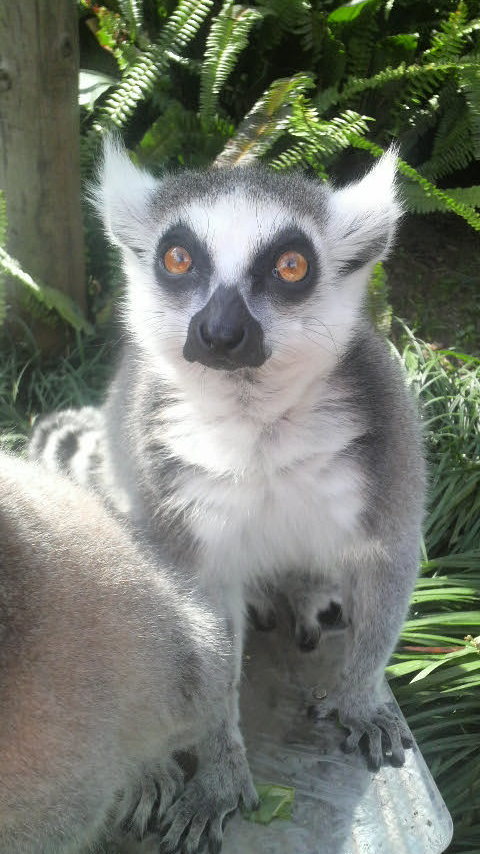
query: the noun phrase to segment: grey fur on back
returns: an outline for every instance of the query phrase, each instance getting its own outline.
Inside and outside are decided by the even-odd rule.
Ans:
[[[0,851],[5,854],[94,851],[102,837],[110,834],[123,823],[141,834],[162,803],[155,806],[160,785],[164,811],[177,794],[182,777],[171,757],[173,749],[192,746],[212,719],[223,688],[228,644],[221,625],[201,602],[192,600],[158,564],[154,569],[122,527],[108,515],[99,501],[59,476],[45,473],[40,467],[0,453],[0,749],[2,760],[0,795]]]

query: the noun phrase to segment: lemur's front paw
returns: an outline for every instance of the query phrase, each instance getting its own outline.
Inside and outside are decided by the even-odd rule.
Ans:
[[[401,767],[405,761],[405,755],[404,748],[412,747],[414,743],[413,739],[405,723],[396,713],[385,705],[378,708],[371,718],[340,717],[340,723],[351,731],[342,746],[346,753],[351,753],[359,747],[365,750],[368,765],[373,770],[378,770],[384,758],[396,767]]]
[[[124,832],[130,832],[136,839],[141,840],[150,830],[155,829],[169,808],[184,789],[184,774],[182,768],[172,757],[166,761],[150,767],[145,772],[138,784],[130,794],[130,805],[121,823]]]
[[[352,753],[359,748],[365,755],[369,768],[375,771],[380,768],[384,759],[395,767],[401,767],[405,761],[405,748],[413,747],[414,741],[409,729],[403,719],[396,711],[394,704],[382,704],[371,710],[355,710],[340,706],[333,701],[324,700],[314,707],[314,713],[318,720],[336,711],[340,725],[349,730],[341,748],[347,753]]]
[[[255,810],[258,806],[258,797],[245,759],[243,755],[235,765],[235,770],[223,769],[213,762],[211,767],[198,772],[186,786],[182,795],[169,809],[162,823],[161,831],[166,831],[162,839],[160,850],[163,854],[172,854],[180,850],[185,854],[196,854],[206,841],[209,854],[217,854],[221,850],[223,838],[223,823],[226,816],[237,808],[240,802],[248,810]]]

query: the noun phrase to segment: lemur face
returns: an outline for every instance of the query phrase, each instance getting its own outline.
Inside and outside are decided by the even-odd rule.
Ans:
[[[279,175],[262,168],[233,169],[171,175],[159,181],[134,167],[118,146],[106,145],[101,188],[95,195],[111,236],[122,246],[128,279],[127,308],[129,325],[148,352],[175,367],[186,363],[222,371],[280,369],[283,363],[330,363],[338,357],[359,318],[369,272],[390,241],[398,210],[392,194],[393,156],[386,156],[362,181],[337,192],[299,175]]]
[[[260,367],[273,353],[277,342],[287,334],[278,328],[296,316],[299,304],[307,299],[319,284],[320,258],[307,231],[287,212],[267,198],[256,197],[235,186],[215,197],[196,200],[182,208],[181,219],[160,234],[154,258],[154,274],[162,296],[166,296],[172,312],[176,313],[178,322],[186,322],[186,334],[182,350],[185,359],[211,368],[229,370]]]

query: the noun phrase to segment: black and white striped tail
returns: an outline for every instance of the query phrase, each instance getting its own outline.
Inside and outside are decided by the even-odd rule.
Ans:
[[[104,425],[101,410],[91,407],[84,407],[80,409],[69,409],[39,418],[34,427],[28,450],[29,458],[39,462],[50,471],[60,472],[84,486],[95,489],[99,483],[103,459],[103,447]]]

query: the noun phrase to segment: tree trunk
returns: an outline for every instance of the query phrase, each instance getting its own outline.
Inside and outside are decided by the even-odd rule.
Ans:
[[[78,26],[75,0],[7,0],[1,3],[0,22],[0,186],[6,195],[8,228],[8,250],[33,277],[68,294],[83,311],[86,305],[83,235],[80,195],[78,81]]]

